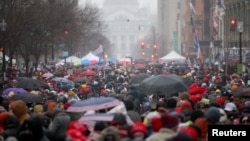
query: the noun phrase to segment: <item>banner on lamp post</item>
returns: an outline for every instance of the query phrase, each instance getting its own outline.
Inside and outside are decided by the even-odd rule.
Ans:
[[[230,62],[234,63],[238,63],[239,61],[240,54],[239,47],[236,47],[232,48],[228,48],[227,57],[227,61]],[[243,63],[247,63],[250,62],[250,48],[248,48],[244,47],[243,49],[242,47],[242,59]]]

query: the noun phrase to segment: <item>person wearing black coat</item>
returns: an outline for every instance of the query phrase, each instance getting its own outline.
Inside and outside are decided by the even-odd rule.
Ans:
[[[3,127],[4,131],[1,133],[1,137],[2,135],[4,139],[7,139],[9,137],[14,137],[12,136],[16,137],[17,136],[17,132],[19,127],[19,121],[17,117],[13,115],[9,114],[5,119],[3,123]]]

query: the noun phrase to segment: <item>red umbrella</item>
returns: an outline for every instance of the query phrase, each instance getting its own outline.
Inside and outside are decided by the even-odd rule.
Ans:
[[[81,74],[84,76],[92,76],[96,75],[96,72],[91,70],[86,70],[88,71],[85,71]]]

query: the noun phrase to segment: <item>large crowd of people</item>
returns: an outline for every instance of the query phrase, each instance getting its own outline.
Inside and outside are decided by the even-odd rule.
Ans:
[[[137,67],[111,65],[105,71],[103,67],[95,68],[95,66],[70,68],[69,71],[59,67],[53,72],[46,68],[41,68],[34,76],[46,85],[38,88],[32,88],[26,89],[29,93],[42,96],[44,101],[33,103],[28,103],[22,100],[11,100],[12,94],[6,96],[2,96],[0,100],[0,140],[7,141],[131,141],[208,141],[208,125],[246,125],[250,124],[250,101],[248,95],[242,95],[243,91],[248,89],[248,75],[245,73],[240,75],[236,73],[230,74],[226,74],[224,70],[220,68],[215,68],[208,64],[200,66],[192,66],[184,64],[176,64],[172,63],[151,66],[146,64],[144,67]],[[117,112],[111,121],[97,121],[92,128],[78,119],[86,113],[68,113],[67,109],[74,103],[90,97],[115,97],[125,104],[126,114]],[[138,84],[131,84],[130,79],[141,73],[147,74],[150,78],[161,74],[176,74],[183,77],[188,87],[186,91],[168,95],[158,95],[157,92],[148,94],[142,94],[137,91]],[[16,87],[19,80],[15,79],[3,86],[2,93],[5,89]],[[90,70],[96,73],[86,76],[82,81],[74,82],[74,79],[82,77],[82,72]],[[56,77],[68,78],[69,82],[57,82],[52,79]],[[42,76],[46,73],[50,73],[54,76],[46,77]],[[94,113],[105,113],[105,110],[99,110]],[[131,119],[133,124],[128,123],[127,118]]]

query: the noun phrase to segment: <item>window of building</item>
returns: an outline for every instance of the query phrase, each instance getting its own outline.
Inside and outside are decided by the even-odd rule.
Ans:
[[[180,11],[181,8],[181,2],[178,2],[177,7]]]

